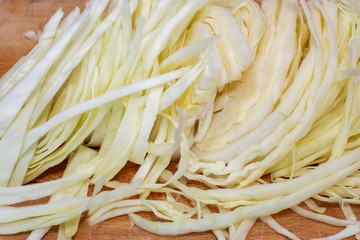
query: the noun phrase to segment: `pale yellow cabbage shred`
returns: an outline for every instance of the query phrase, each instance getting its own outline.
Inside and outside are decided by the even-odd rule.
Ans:
[[[82,214],[88,212],[88,222],[91,226],[120,215],[129,215],[132,222],[149,232],[171,235],[212,230],[217,239],[245,239],[257,219],[290,239],[300,239],[277,222],[271,215],[288,208],[300,216],[345,228],[327,239],[340,239],[351,236],[360,237],[360,224],[350,205],[360,204],[360,4],[355,0],[266,0],[258,2],[250,0],[90,0],[81,14],[78,7],[61,21],[63,13],[60,8],[46,25],[37,45],[32,52],[22,59],[0,79],[0,235],[32,231],[28,239],[41,239],[52,226],[59,225],[58,239],[70,239],[76,234]],[[59,179],[33,184],[27,184],[63,161],[67,162],[63,175]],[[331,217],[313,200],[339,203],[346,219]],[[130,162],[140,167],[130,181],[115,177]],[[14,204],[48,197],[49,203],[27,206]],[[138,212],[150,212],[163,221],[154,222],[141,217]],[[148,197],[153,192],[162,193],[165,198],[154,200]],[[190,179],[205,184],[207,188],[190,185]],[[306,204],[308,208],[299,207],[300,202]]]

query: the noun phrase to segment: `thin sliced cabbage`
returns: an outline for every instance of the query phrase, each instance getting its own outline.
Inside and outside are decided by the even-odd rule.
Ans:
[[[88,212],[88,223],[92,226],[113,217],[129,215],[133,223],[150,232],[173,235],[211,230],[218,239],[245,239],[257,219],[290,239],[299,239],[271,216],[287,207],[302,217],[345,228],[327,239],[337,239],[360,234],[359,222],[349,204],[360,204],[360,60],[360,5],[354,0],[296,1],[265,0],[260,4],[252,0],[155,0],[90,0],[81,14],[77,7],[63,21],[61,8],[50,19],[33,51],[19,61],[0,81],[0,234],[10,234],[32,230],[29,239],[41,239],[52,226],[58,225],[58,239],[68,239],[76,235],[83,212]],[[346,218],[340,219],[324,214],[325,209],[310,199],[327,202],[338,202]],[[50,168],[68,161],[62,176],[47,182],[33,183]],[[119,177],[130,165],[138,167],[133,175],[125,179]],[[152,213],[159,221],[149,221],[140,216],[139,212]],[[153,200],[154,193],[161,194],[166,198]],[[298,206],[303,201],[310,210]],[[49,196],[48,202],[35,202]],[[187,204],[181,202],[185,197]]]

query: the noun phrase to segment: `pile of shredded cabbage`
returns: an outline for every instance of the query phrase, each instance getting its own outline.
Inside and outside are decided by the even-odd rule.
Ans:
[[[29,239],[41,239],[52,226],[59,225],[58,239],[68,239],[75,235],[83,213],[87,212],[89,225],[94,225],[107,219],[127,214],[134,223],[147,231],[159,234],[179,234],[212,230],[218,239],[245,239],[257,218],[290,239],[299,239],[270,216],[288,207],[300,216],[345,228],[330,239],[339,239],[354,235],[360,240],[360,224],[351,208],[351,204],[360,204],[360,4],[355,0],[285,0],[264,0],[259,4],[253,0],[90,0],[82,13],[77,8],[62,20],[63,12],[60,8],[47,23],[36,47],[0,79],[0,235],[31,231]],[[67,165],[61,178],[41,183],[27,184],[52,167],[65,161]],[[325,209],[318,206],[312,199],[339,203],[347,219],[340,219],[323,214]],[[130,183],[113,180],[129,161],[140,166]],[[48,197],[48,204],[25,206],[18,203]],[[159,221],[146,220],[139,212],[152,212]],[[163,199],[155,200],[148,197],[153,192],[165,194]],[[206,188],[189,185],[190,180],[203,184]],[[169,167],[176,161],[176,169]],[[303,202],[307,208],[298,206]]]

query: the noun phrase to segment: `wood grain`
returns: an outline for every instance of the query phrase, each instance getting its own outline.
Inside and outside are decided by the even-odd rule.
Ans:
[[[23,37],[23,33],[29,30],[33,30],[42,29],[44,25],[52,14],[60,7],[68,14],[75,6],[84,7],[86,0],[0,0],[0,76],[10,69],[13,64],[21,57],[27,54],[34,46],[36,43]],[[78,240],[91,239],[102,239],[106,240],[115,239],[171,239],[175,240],[186,239],[200,240],[205,239],[215,239],[214,235],[210,232],[196,233],[178,236],[159,236],[147,232],[135,226],[130,226],[127,216],[118,217],[104,222],[94,227],[89,227],[85,216],[81,222],[79,230],[74,239]],[[302,239],[307,239],[319,237],[324,237],[339,232],[342,228],[327,225],[300,217],[289,210],[286,210],[279,213],[274,216],[276,220]],[[250,240],[275,239],[286,239],[258,220],[247,238]],[[63,164],[47,171],[36,180],[41,182],[61,176],[64,165]],[[337,217],[344,218],[340,210],[336,204],[324,204],[320,204],[327,207],[326,214]],[[133,164],[126,167],[117,177],[123,181],[131,176],[136,171],[137,166]],[[29,233],[21,233],[16,235],[4,236],[0,236],[0,240],[21,239],[26,239]],[[56,239],[57,228],[53,227],[44,239]],[[354,207],[355,214],[360,217],[360,207]],[[41,202],[47,202],[44,198]]]

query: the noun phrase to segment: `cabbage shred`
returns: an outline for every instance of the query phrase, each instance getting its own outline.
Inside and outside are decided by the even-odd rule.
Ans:
[[[90,0],[82,13],[77,8],[61,21],[64,14],[60,8],[47,23],[36,47],[3,76],[0,81],[0,234],[11,234],[32,230],[29,239],[41,239],[52,226],[59,225],[58,239],[68,239],[75,235],[83,213],[88,212],[88,223],[92,225],[120,215],[128,215],[133,223],[150,232],[169,235],[212,230],[217,239],[245,239],[257,218],[289,239],[299,239],[270,216],[284,209],[290,209],[300,216],[345,228],[328,239],[340,239],[351,236],[360,237],[360,222],[353,213],[351,205],[360,203],[360,85],[360,5],[354,0],[299,0],[266,0],[259,3],[252,0],[164,0],[160,1],[130,0]],[[28,184],[49,169],[65,161],[67,165],[61,178],[36,184]],[[314,200],[339,203],[347,219],[340,219],[326,215]],[[130,162],[140,166],[130,182],[113,179]],[[50,196],[48,203],[28,206],[13,205]],[[151,221],[139,216],[138,212],[150,212],[163,221]],[[154,200],[148,196],[154,192],[162,192],[166,198]],[[190,180],[203,184],[206,189],[187,184]],[[186,205],[179,197],[189,200]],[[300,203],[306,204],[308,208],[300,207]]]

